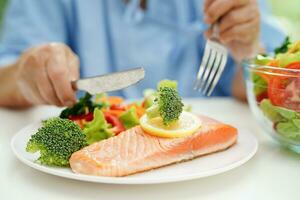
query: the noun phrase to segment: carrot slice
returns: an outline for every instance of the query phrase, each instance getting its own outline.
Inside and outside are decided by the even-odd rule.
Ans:
[[[124,112],[126,111],[122,110],[117,110],[105,109],[107,110],[103,110],[104,114],[110,114],[114,116],[118,117]]]

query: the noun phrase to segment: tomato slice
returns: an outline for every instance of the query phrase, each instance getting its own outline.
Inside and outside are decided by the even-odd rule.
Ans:
[[[256,100],[259,104],[263,99],[268,98],[268,91],[265,91],[261,93],[257,96],[256,95]]]
[[[112,130],[115,134],[116,135],[117,135],[122,132],[125,131],[125,128],[121,121],[115,116],[109,113],[104,113],[105,118],[108,123],[112,125]]]
[[[278,76],[273,75],[270,80],[268,88],[268,95],[273,105],[285,107],[285,108],[300,111],[300,72],[287,72],[282,70],[281,74],[282,75]],[[299,69],[300,71],[300,62],[296,62],[288,65],[284,68],[291,69]]]

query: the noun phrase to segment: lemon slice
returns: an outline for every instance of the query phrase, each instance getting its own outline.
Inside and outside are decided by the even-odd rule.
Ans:
[[[170,126],[164,126],[162,118],[158,117],[150,119],[148,118],[146,114],[142,116],[140,120],[140,124],[143,130],[147,133],[154,136],[170,138],[177,138],[186,136],[190,135],[194,133],[200,128],[201,124],[201,122],[199,118],[195,115],[191,113],[183,111],[180,116],[178,121],[175,123],[168,125]]]

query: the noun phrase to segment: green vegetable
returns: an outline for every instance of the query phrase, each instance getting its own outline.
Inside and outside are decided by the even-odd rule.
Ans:
[[[277,122],[285,120],[300,119],[300,114],[297,112],[292,110],[277,106],[272,105],[272,104],[269,99],[265,99],[260,103],[260,107],[264,114],[272,121],[276,123]]]
[[[300,117],[299,113],[298,113],[295,111],[281,107],[275,106],[275,109],[277,112],[279,114],[284,118],[288,120],[290,120],[300,118]]]
[[[271,121],[275,123],[279,121],[283,120],[283,118],[277,111],[276,107],[271,104],[270,100],[266,99],[262,100],[260,104],[260,108],[266,117],[270,119]]]
[[[106,98],[108,96],[107,93],[100,93],[98,94],[95,95],[96,102],[98,100],[99,102],[102,98]]]
[[[284,67],[291,63],[296,62],[300,62],[300,52],[298,51],[299,52],[292,53],[278,54],[276,57],[276,58],[279,62],[279,66],[282,67]]]
[[[143,91],[144,97],[144,106],[146,109],[150,107],[154,104],[154,101],[157,97],[157,91],[152,89],[147,89]],[[157,84],[157,90],[162,87],[169,87],[174,89],[177,90],[177,83],[178,82],[166,79],[161,81]]]
[[[294,119],[292,120],[294,124],[298,129],[299,131],[300,129],[300,119]]]
[[[257,55],[254,61],[255,64],[258,65],[262,65],[262,66],[266,65],[272,60],[274,59],[271,57],[266,56],[262,55]]]
[[[276,125],[276,129],[278,133],[279,133],[283,136],[288,138],[291,139],[295,140],[300,141],[300,135],[299,131],[300,131],[298,127],[292,122],[294,121],[288,121],[286,122],[280,122]]]
[[[85,96],[81,97],[78,101],[73,107],[64,109],[61,113],[60,116],[62,118],[67,118],[70,116],[74,116],[86,114],[86,110],[88,110],[88,112],[93,112],[95,108],[98,108],[109,107],[106,102],[100,103],[96,103],[92,101],[92,95],[91,95],[88,93],[86,93]],[[103,95],[105,94],[100,94]]]
[[[268,84],[266,80],[256,73],[254,72],[250,75],[253,77],[251,77],[253,82],[254,88],[254,92],[255,96],[257,96],[261,94],[262,93],[267,90]]]
[[[147,89],[143,91],[144,95],[144,107],[147,108],[151,107],[152,106],[157,95],[157,92],[155,90],[151,89]]]
[[[265,99],[260,103],[260,107],[265,116],[273,122],[274,122],[276,131],[283,136],[287,138],[295,140],[300,141],[300,114],[295,111],[288,109],[272,105],[270,101],[270,100]]]
[[[181,98],[178,93],[178,91],[174,88],[174,84],[170,81],[168,82],[164,81],[163,83],[159,83],[158,85],[158,89],[157,96],[152,106],[146,110],[146,113],[149,118],[160,117],[162,118],[165,125],[169,125],[170,123],[175,122],[179,119],[179,117],[183,110],[183,104]]]
[[[88,145],[89,144],[93,144],[91,143],[97,142],[110,137],[114,136],[114,135],[113,131],[109,130],[110,126],[106,121],[103,113],[99,108],[95,108],[93,115],[94,117],[92,121],[86,123],[84,127],[83,132],[86,136]]]
[[[136,109],[135,107],[131,107],[130,109],[120,115],[119,118],[122,123],[125,127],[127,129],[129,129],[139,124],[139,118],[137,114]]]
[[[31,153],[40,152],[40,156],[37,161],[42,164],[52,166],[69,166],[69,159],[72,154],[87,145],[86,137],[82,132],[79,126],[70,120],[66,119],[62,119],[58,117],[54,117],[43,122],[43,126],[33,135],[31,137],[27,144],[26,151]]]
[[[174,81],[166,79],[165,80],[161,80],[157,85],[157,90],[158,90],[163,87],[167,87],[177,90],[177,81]]]
[[[184,103],[183,110],[183,111],[190,112],[192,111],[192,106],[189,104]]]
[[[276,55],[280,53],[286,53],[288,51],[289,47],[291,44],[290,38],[288,37],[287,36],[281,46],[275,49],[274,52]]]

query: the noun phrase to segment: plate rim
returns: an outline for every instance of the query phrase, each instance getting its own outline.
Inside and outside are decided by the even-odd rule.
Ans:
[[[168,177],[168,179],[162,178],[148,178],[144,180],[140,178],[136,178],[126,179],[126,177],[115,177],[93,176],[73,173],[72,175],[39,164],[31,161],[20,155],[20,154],[15,147],[16,140],[24,131],[24,130],[41,123],[36,121],[25,126],[15,133],[11,140],[10,145],[14,155],[24,164],[34,169],[44,173],[73,180],[77,180],[81,181],[97,183],[108,184],[122,184],[126,185],[149,184],[158,184],[179,182],[198,179],[216,175],[226,172],[243,165],[253,157],[256,153],[258,149],[258,143],[257,139],[254,135],[250,133],[249,129],[240,127],[237,128],[239,132],[248,132],[247,135],[252,138],[254,145],[250,152],[246,156],[239,160],[231,164],[229,164],[220,168],[213,169],[205,171],[198,175],[193,174],[182,176]]]

